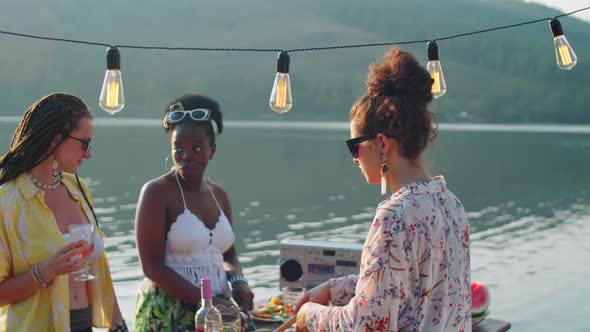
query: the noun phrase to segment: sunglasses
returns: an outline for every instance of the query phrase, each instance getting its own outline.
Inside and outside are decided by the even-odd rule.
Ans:
[[[360,143],[372,139],[373,139],[378,135],[374,134],[376,135],[368,135],[350,139],[346,141],[347,146],[351,154],[355,159],[359,157]],[[388,133],[382,133],[386,136],[394,139],[397,138],[393,135]]]
[[[90,152],[91,146],[92,148],[91,142],[90,140],[86,140],[82,139],[69,135],[69,139],[70,138],[74,139],[80,142],[82,146],[83,150],[87,151],[85,152]]]
[[[187,114],[189,115],[192,120],[197,121],[205,121],[209,120],[211,113],[210,109],[199,108],[191,110],[184,110],[182,104],[177,103],[170,106],[170,112],[166,116],[165,121],[168,125],[180,122],[185,118]]]
[[[350,139],[346,141],[347,146],[351,154],[355,159],[359,157],[360,143],[372,139],[376,137],[375,135],[368,135],[366,136],[362,136],[355,138]]]

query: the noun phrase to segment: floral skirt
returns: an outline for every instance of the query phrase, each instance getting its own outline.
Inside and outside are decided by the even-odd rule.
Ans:
[[[186,331],[191,332],[195,331],[194,315],[200,306],[181,301],[157,287],[154,283],[145,278],[137,299],[133,326],[135,332],[184,332]]]

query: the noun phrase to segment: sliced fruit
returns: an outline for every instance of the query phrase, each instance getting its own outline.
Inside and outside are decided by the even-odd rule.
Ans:
[[[472,308],[471,306],[472,317],[478,317],[484,314],[489,307],[490,303],[490,294],[488,289],[486,285],[482,284],[483,283],[472,282],[471,286],[472,300]]]

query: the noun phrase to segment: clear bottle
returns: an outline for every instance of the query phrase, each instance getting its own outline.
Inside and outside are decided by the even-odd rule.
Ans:
[[[213,305],[211,279],[209,278],[201,278],[201,308],[195,313],[195,326],[196,332],[221,332],[223,328],[221,314]]]

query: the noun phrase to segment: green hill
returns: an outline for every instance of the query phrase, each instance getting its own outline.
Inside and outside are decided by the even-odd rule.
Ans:
[[[90,2],[62,0],[36,0],[5,3],[0,14],[0,29],[19,32],[119,44],[207,47],[249,47],[286,49],[332,45],[431,39],[448,35],[557,15],[555,10],[514,0],[473,0],[415,1],[371,0],[274,1],[256,0],[197,1],[109,0]],[[349,107],[363,89],[368,65],[383,54],[387,47],[291,53],[291,72],[294,106],[290,113],[278,116],[268,108],[268,100],[276,68],[276,53],[179,52],[121,49],[126,107],[117,117],[159,117],[167,99],[186,92],[202,92],[219,99],[227,118],[234,120],[294,119],[299,120],[346,120]],[[552,38],[547,21],[518,28],[438,42],[448,86],[448,93],[434,103],[440,121],[501,122],[590,123],[590,113],[585,105],[585,97],[590,95],[589,75],[590,71],[590,24],[570,17],[561,18],[566,36],[579,57],[578,65],[571,71],[562,71],[556,67]],[[0,35],[2,69],[0,85],[1,115],[20,115],[35,98],[52,91],[67,91],[80,95],[95,109],[98,116],[109,116],[98,108],[98,97],[105,68],[105,47],[40,41]],[[426,63],[425,45],[404,46]]]

